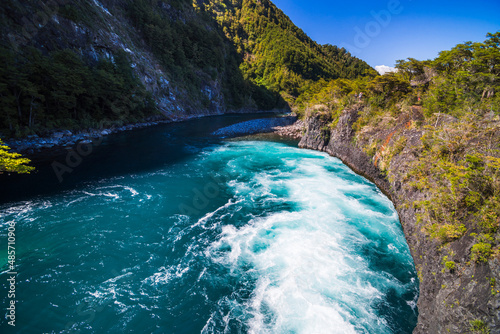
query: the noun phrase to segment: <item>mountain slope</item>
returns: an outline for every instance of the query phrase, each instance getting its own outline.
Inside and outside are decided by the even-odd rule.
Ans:
[[[311,40],[269,1],[189,0],[154,1],[150,0],[80,0],[72,1],[54,0],[46,3],[23,0],[5,0],[0,5],[0,74],[0,95],[1,103],[0,132],[6,137],[49,133],[54,129],[78,129],[92,127],[108,127],[160,116],[175,120],[193,116],[215,114],[240,110],[264,110],[289,107],[283,98],[292,103],[306,84],[322,78],[355,77],[371,70],[365,63],[334,47],[322,47]]]
[[[339,78],[347,78],[351,79],[368,74],[376,75],[375,71],[363,61],[350,55],[346,50],[329,45],[322,46],[313,41],[299,28],[278,8],[269,0],[256,1],[252,0],[213,0],[203,2],[204,10],[215,13],[218,21],[227,37],[234,41],[239,54],[243,57],[244,61],[240,67],[245,78],[262,85],[274,91],[278,91],[293,101],[303,90],[308,83],[321,79],[329,80]]]

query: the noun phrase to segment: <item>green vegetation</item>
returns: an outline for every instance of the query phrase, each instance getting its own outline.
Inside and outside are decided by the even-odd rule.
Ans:
[[[217,21],[222,28],[226,37],[233,41],[239,55],[243,60],[240,66],[243,76],[259,86],[263,86],[273,92],[279,92],[288,102],[293,103],[295,99],[306,91],[320,79],[329,80],[339,78],[349,78],[353,79],[370,73],[374,75],[375,71],[364,62],[352,56],[344,49],[329,45],[322,46],[314,42],[300,29],[296,27],[286,15],[268,0],[205,0],[200,6],[201,11],[215,13]]]
[[[488,243],[481,242],[474,245],[473,246],[471,250],[471,260],[475,261],[476,262],[487,262],[492,253],[492,245]]]
[[[498,289],[497,291],[496,284],[496,279],[492,277],[493,278],[486,278],[490,281],[489,282],[491,289],[491,294],[494,296],[500,292]]]
[[[0,48],[0,91],[1,111],[0,128],[5,137],[14,136],[18,137],[36,133],[42,134],[46,131],[59,128],[72,129],[118,125],[128,122],[135,122],[155,113],[155,105],[151,96],[134,74],[125,52],[117,52],[112,59],[102,59],[97,62],[86,61],[74,51],[69,49],[54,51],[46,55],[37,49],[30,47],[17,54],[6,48]]]
[[[423,81],[413,92],[422,96],[421,102],[426,123],[419,156],[408,175],[414,186],[430,194],[429,198],[413,204],[419,209],[420,219],[426,222],[425,227],[431,236],[437,238],[444,243],[455,240],[466,234],[467,230],[463,222],[473,220],[468,228],[479,232],[478,241],[471,249],[471,259],[476,262],[486,262],[493,253],[492,246],[498,246],[493,238],[485,236],[497,233],[500,220],[500,169],[500,143],[497,123],[487,121],[498,116],[499,98],[495,93],[500,85],[500,58],[499,41],[500,33],[488,34],[488,39],[483,43],[466,43],[457,46],[450,51],[442,52],[438,58],[432,62],[422,62],[421,66],[415,66],[415,59],[400,63],[401,75],[431,78]],[[409,92],[407,99],[413,98]]]
[[[22,158],[21,154],[9,152],[10,148],[7,146],[0,140],[0,175],[4,172],[10,172],[28,174],[35,169],[34,167],[28,166],[30,160],[26,158]]]
[[[456,263],[453,261],[451,259],[450,261],[448,256],[444,256],[442,260],[442,265],[443,263],[445,267],[446,268],[442,270],[443,273],[447,268],[450,272],[453,272],[456,268]]]
[[[443,266],[443,270],[442,268],[441,272],[444,273],[447,271],[451,273],[454,273],[457,268],[457,263],[451,259],[456,256],[455,252],[448,247],[448,255],[443,256],[441,263]],[[445,248],[440,249],[443,251]]]
[[[186,92],[194,100],[199,102],[206,98],[199,88],[215,80],[221,81],[227,106],[231,109],[246,107],[251,107],[253,97],[258,108],[270,109],[276,106],[277,96],[261,91],[244,80],[238,68],[239,58],[231,42],[225,38],[220,28],[208,12],[203,11],[196,14],[192,1],[169,1],[161,2],[150,0],[128,1],[126,10],[134,26],[141,32],[145,42],[149,45],[154,53],[175,80],[177,85]],[[201,108],[204,106],[193,103],[195,107]]]
[[[456,263],[453,261],[446,261],[445,263],[445,267],[450,271],[452,271],[456,269]]]
[[[470,321],[471,327],[470,331],[471,330],[474,334],[489,334],[490,332],[490,331],[488,327],[482,320],[476,319],[477,320]]]
[[[417,219],[423,231],[442,245],[458,240],[467,235],[475,237],[475,244],[471,250],[471,259],[475,262],[482,262],[499,253],[500,197],[500,134],[500,32],[487,35],[487,39],[482,43],[469,42],[458,45],[449,51],[443,51],[435,60],[419,61],[412,58],[398,61],[398,72],[375,77],[365,76],[353,80],[341,79],[328,81],[321,80],[296,100],[303,104],[296,106],[301,113],[327,112],[335,124],[340,114],[338,110],[356,106],[363,106],[358,119],[352,128],[356,131],[355,140],[382,171],[389,172],[393,159],[407,149],[412,152],[412,157],[404,163],[406,167],[389,173],[389,179],[393,180],[397,173],[405,182],[404,187],[415,188],[426,194],[426,198],[410,204],[417,210]],[[420,143],[409,144],[409,133],[421,136]],[[378,133],[384,133],[384,137],[373,137]],[[449,270],[451,263],[444,263]]]

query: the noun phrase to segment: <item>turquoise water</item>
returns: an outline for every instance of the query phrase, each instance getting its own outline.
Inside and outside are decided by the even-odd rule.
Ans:
[[[410,333],[416,324],[418,285],[415,269],[393,205],[374,185],[352,172],[338,160],[319,152],[303,150],[280,142],[242,140],[213,143],[182,158],[144,170],[92,180],[72,189],[3,205],[0,209],[2,287],[0,298],[2,305],[7,305],[7,269],[6,242],[8,222],[16,221],[17,316],[15,331],[1,318],[0,332],[40,333]]]

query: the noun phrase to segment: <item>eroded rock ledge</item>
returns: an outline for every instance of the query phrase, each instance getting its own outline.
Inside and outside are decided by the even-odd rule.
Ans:
[[[415,152],[412,148],[418,144],[422,135],[422,129],[405,127],[407,123],[420,117],[418,113],[402,115],[392,127],[378,129],[372,134],[389,142],[393,133],[399,130],[408,140],[402,152],[393,158],[388,169],[389,179],[374,163],[375,158],[368,156],[355,142],[355,134],[353,127],[363,106],[358,105],[343,112],[336,126],[332,130],[319,115],[309,117],[305,122],[306,132],[301,139],[299,147],[323,151],[340,159],[353,170],[375,183],[393,202],[398,212],[403,229],[414,260],[420,281],[420,296],[418,301],[419,317],[414,333],[484,333],[481,331],[474,331],[471,321],[481,321],[485,326],[485,333],[500,333],[500,295],[492,292],[492,279],[500,281],[500,263],[497,258],[492,258],[489,262],[467,264],[470,260],[470,249],[473,242],[472,238],[466,236],[451,243],[450,247],[456,254],[455,258],[461,265],[459,269],[454,271],[445,270],[442,262],[443,254],[439,242],[429,237],[417,223],[416,210],[408,204],[426,198],[426,194],[408,185],[399,171],[403,168],[407,168],[408,163],[416,159]]]

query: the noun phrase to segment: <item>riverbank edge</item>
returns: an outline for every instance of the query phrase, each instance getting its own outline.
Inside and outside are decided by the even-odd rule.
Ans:
[[[20,138],[3,139],[4,142],[11,150],[24,155],[29,158],[33,158],[40,154],[46,154],[50,155],[50,151],[56,151],[65,148],[70,148],[78,144],[88,144],[97,139],[111,134],[149,127],[161,124],[165,124],[178,123],[206,117],[216,116],[246,114],[258,114],[267,115],[275,114],[276,116],[289,113],[289,109],[282,110],[260,111],[249,111],[233,110],[225,113],[207,114],[184,115],[177,118],[168,118],[164,115],[160,115],[147,118],[145,121],[118,126],[113,126],[100,129],[92,129],[79,130],[74,133],[66,129],[55,130],[50,136],[43,136],[31,135],[24,138]]]
[[[498,259],[492,259],[488,263],[465,265],[470,260],[470,240],[463,238],[452,243],[451,247],[457,254],[465,268],[462,272],[445,271],[442,261],[443,255],[438,242],[429,237],[417,222],[415,209],[409,203],[426,198],[426,194],[414,189],[404,186],[404,180],[396,176],[390,179],[373,162],[371,158],[355,143],[353,125],[358,120],[358,113],[363,110],[363,105],[356,105],[342,113],[336,126],[330,130],[320,116],[311,116],[305,120],[306,129],[299,144],[300,148],[322,151],[338,158],[355,172],[371,181],[392,201],[399,216],[403,231],[411,252],[419,278],[418,321],[413,334],[444,333],[474,333],[471,321],[480,320],[494,333],[498,333],[500,322],[500,300],[491,294],[489,279],[497,277],[500,266]],[[406,149],[391,163],[389,174],[398,175],[395,171],[405,167],[409,161],[415,158],[411,149]],[[407,130],[409,147],[419,141],[422,134],[418,129]]]

